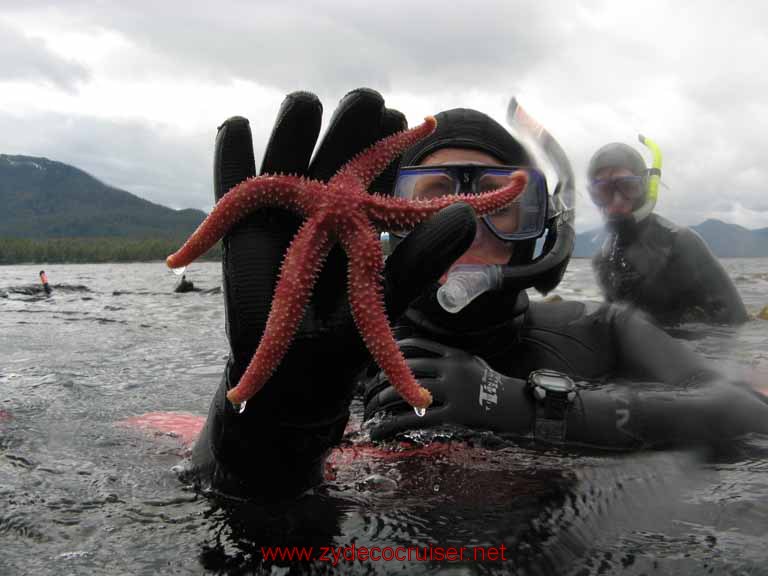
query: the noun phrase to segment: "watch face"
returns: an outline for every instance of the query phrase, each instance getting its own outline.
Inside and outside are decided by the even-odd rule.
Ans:
[[[573,383],[567,376],[558,376],[547,374],[536,374],[535,379],[536,384],[544,388],[549,391],[558,392],[567,392],[573,389]]]

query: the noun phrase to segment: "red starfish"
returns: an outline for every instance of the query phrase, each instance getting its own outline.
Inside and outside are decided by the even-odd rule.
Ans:
[[[226,394],[233,404],[245,402],[265,384],[284,356],[295,334],[321,268],[335,241],[339,241],[349,258],[348,295],[354,320],[370,353],[403,398],[414,407],[426,408],[432,400],[430,392],[420,386],[408,367],[395,341],[385,313],[380,282],[384,262],[377,229],[408,229],[445,207],[457,202],[469,203],[479,214],[493,213],[508,204],[524,190],[528,176],[522,171],[515,174],[511,185],[482,195],[451,195],[423,201],[414,201],[369,194],[366,189],[397,155],[432,132],[436,126],[435,117],[427,117],[424,123],[413,129],[392,135],[376,143],[348,162],[326,183],[295,176],[271,175],[250,178],[234,187],[220,199],[211,213],[179,250],[167,258],[167,265],[173,269],[185,266],[209,249],[238,221],[250,212],[262,206],[275,206],[293,209],[306,219],[289,246],[283,262],[263,336],[250,363],[237,386]]]

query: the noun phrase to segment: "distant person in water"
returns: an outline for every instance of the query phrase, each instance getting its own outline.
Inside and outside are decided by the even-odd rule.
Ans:
[[[183,274],[181,278],[173,291],[177,293],[182,293],[189,292],[194,290],[194,285],[192,281],[187,280],[185,275]]]
[[[606,144],[594,154],[588,166],[588,187],[591,198],[601,211],[606,225],[607,236],[600,250],[593,258],[593,269],[606,300],[610,302],[625,302],[642,309],[662,324],[699,321],[728,324],[743,323],[749,318],[736,287],[723,267],[700,236],[689,228],[676,225],[653,212],[658,192],[661,164],[661,153],[653,142],[640,135],[640,139],[654,154],[653,166],[649,171],[642,156],[634,148],[622,143]]]
[[[46,293],[47,294],[51,294],[52,290],[49,284],[47,276],[44,270],[39,271],[39,275],[42,285],[43,289]]]

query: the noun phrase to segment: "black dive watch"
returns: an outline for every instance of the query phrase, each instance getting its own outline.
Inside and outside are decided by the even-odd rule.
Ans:
[[[565,374],[552,370],[543,369],[530,372],[528,379],[528,386],[533,396],[535,405],[535,417],[533,433],[534,438],[550,442],[562,442],[565,438],[567,415],[569,409],[576,395],[576,386],[573,380]]]

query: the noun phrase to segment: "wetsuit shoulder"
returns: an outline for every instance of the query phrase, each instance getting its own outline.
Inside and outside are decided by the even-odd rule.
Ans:
[[[657,214],[653,213],[648,216],[648,225],[656,229],[655,231],[662,231],[669,235],[674,235],[678,233],[682,230],[689,230],[688,228],[679,226],[666,218]]]
[[[552,303],[532,302],[526,314],[517,339],[517,345],[510,355],[504,373],[524,379],[531,371],[544,368],[559,370],[574,377],[590,379],[599,378],[614,371],[616,367],[616,355],[612,335],[611,316],[616,308],[612,305],[587,302],[565,301]]]
[[[601,306],[596,303],[589,303],[578,301],[573,301],[564,300],[555,302],[541,302],[537,301],[531,302],[526,313],[525,325],[534,325],[542,327],[550,327],[566,325],[582,318],[587,314],[594,312]]]
[[[686,227],[679,227],[676,235],[670,267],[674,266],[678,276],[689,288],[689,302],[693,315],[692,320],[698,320],[700,316],[715,322],[730,323],[740,323],[748,320],[748,314],[736,287],[725,269],[704,240],[696,231]]]
[[[714,260],[716,258],[709,247],[706,242],[697,232],[690,228],[684,227],[679,227],[677,233],[677,249],[681,251],[685,250],[689,251],[689,255],[701,258],[711,259]]]
[[[679,383],[706,369],[698,357],[685,346],[673,339],[657,327],[641,309],[623,304],[564,302],[556,305],[539,303],[532,303],[521,331],[519,340],[520,346],[509,374],[523,378],[532,370],[548,368],[562,371],[574,377],[593,380],[609,377],[642,378],[668,383]]]

